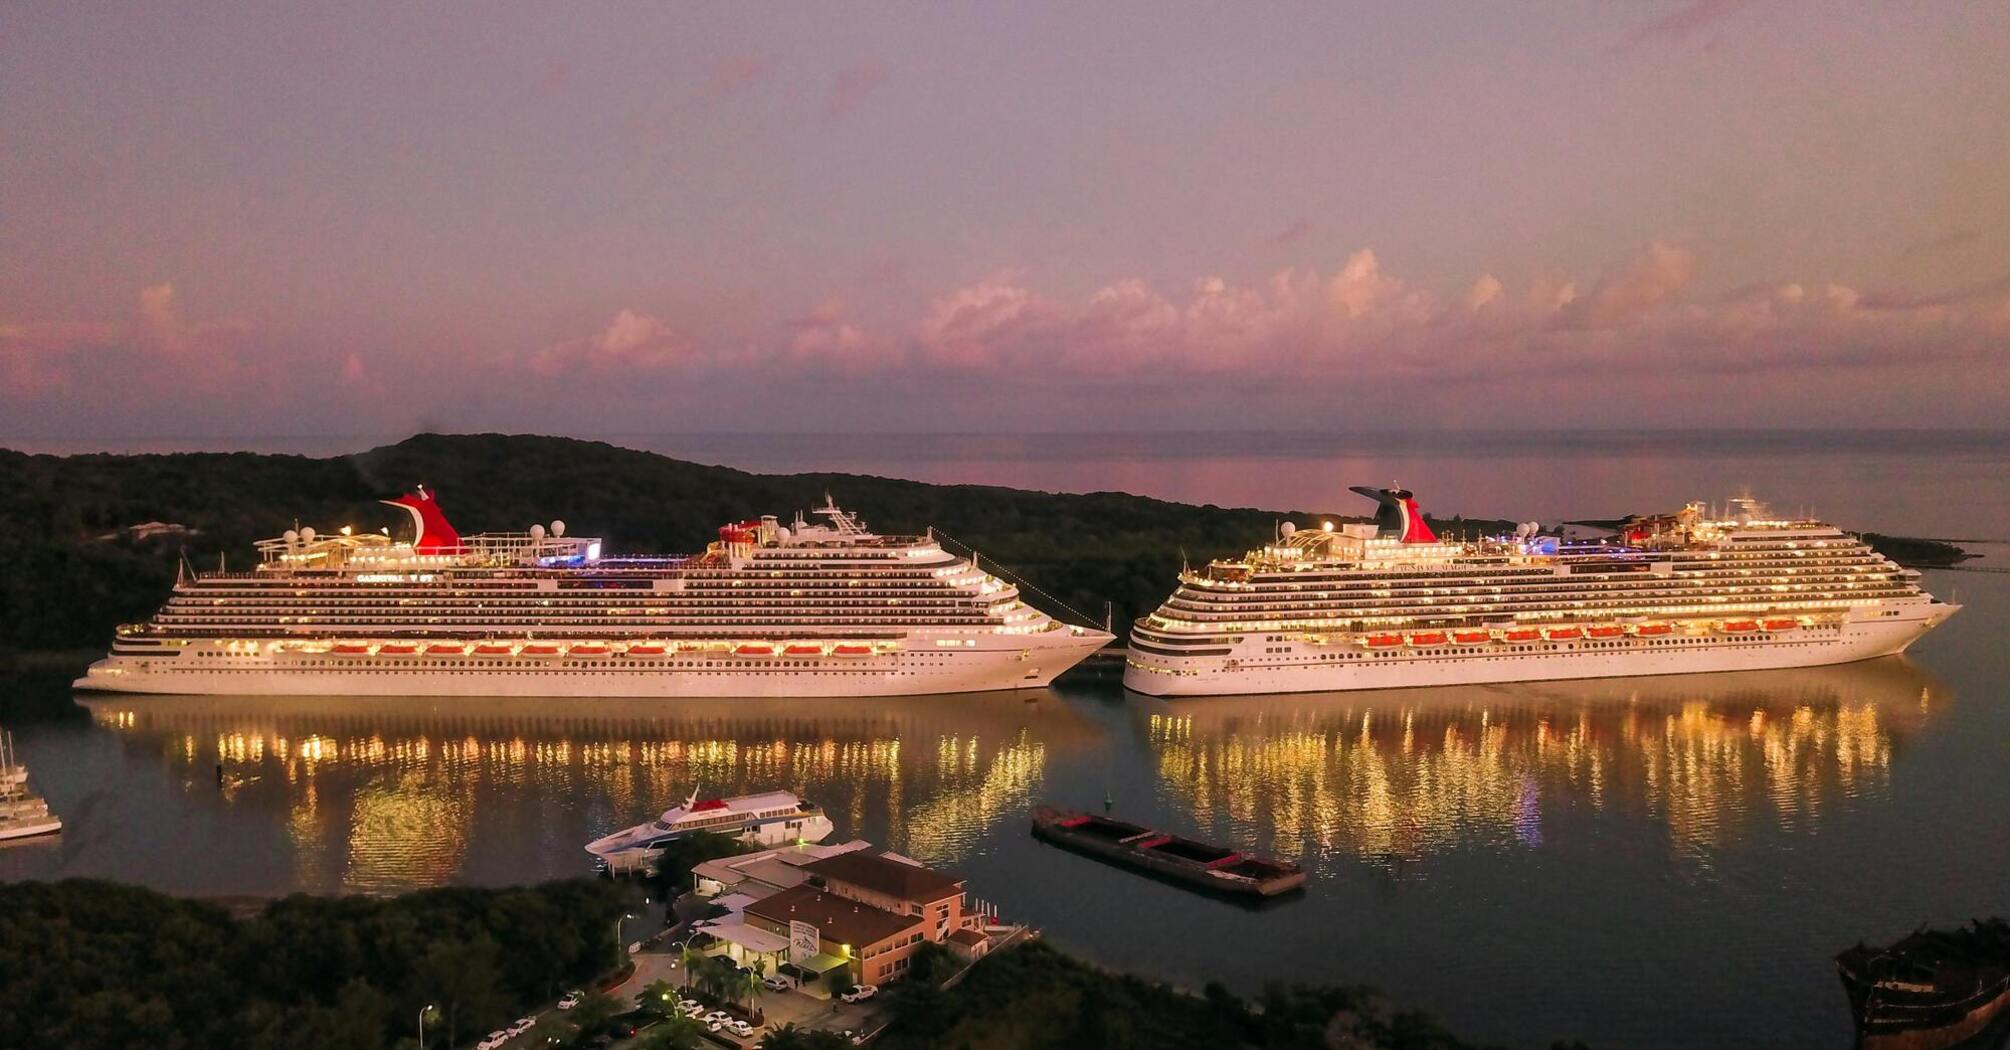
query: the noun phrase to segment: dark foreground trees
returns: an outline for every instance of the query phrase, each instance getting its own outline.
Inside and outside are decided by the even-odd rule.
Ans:
[[[1392,1010],[1377,992],[1362,987],[1274,986],[1255,1001],[1242,999],[1215,983],[1198,996],[1141,978],[1099,970],[1038,940],[985,958],[955,987],[942,991],[926,981],[909,980],[887,990],[893,1024],[875,1044],[888,1050],[1081,1048],[1087,1050],[1472,1050],[1473,1045],[1461,1040],[1421,1013]],[[918,961],[917,970],[944,975],[958,964],[942,956]]]
[[[0,1050],[51,1047],[249,1050],[292,1048],[369,1050],[413,1044],[420,1010],[429,1003],[428,1045],[453,1046],[497,1027],[593,976],[610,958],[614,919],[625,908],[625,888],[603,881],[573,880],[505,890],[452,888],[418,892],[393,899],[292,897],[272,903],[258,916],[238,920],[217,906],[114,883],[73,880],[0,886]]]

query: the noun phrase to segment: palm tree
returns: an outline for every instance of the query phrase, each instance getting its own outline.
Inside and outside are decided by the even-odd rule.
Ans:
[[[692,987],[698,976],[697,971],[707,956],[688,939],[681,944],[680,963],[683,969],[684,988]]]
[[[736,1002],[740,997],[740,993],[744,993],[749,1016],[757,1016],[754,1004],[761,991],[760,972],[754,969],[735,971],[734,984],[738,987],[734,989]]]
[[[659,979],[644,987],[639,993],[638,1008],[661,1014],[669,1014],[675,1012],[676,995],[674,986],[666,980]]]

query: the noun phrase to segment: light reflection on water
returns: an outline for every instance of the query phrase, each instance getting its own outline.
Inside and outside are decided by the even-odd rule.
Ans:
[[[129,749],[157,749],[188,799],[256,815],[279,806],[301,888],[383,893],[453,881],[466,875],[471,844],[493,824],[508,829],[530,818],[571,838],[575,848],[597,834],[649,818],[700,785],[708,795],[785,788],[824,805],[841,829],[877,828],[886,844],[932,863],[954,864],[1006,814],[1025,811],[1042,783],[1051,748],[1086,748],[1096,743],[1096,729],[1054,698],[978,697],[801,704],[787,701],[685,702],[470,699],[105,697],[82,699],[97,726],[119,735]],[[584,871],[586,857],[572,856],[571,871]]]
[[[1453,848],[1540,848],[1546,812],[1619,807],[1664,826],[1671,852],[1682,862],[1705,865],[1726,840],[1757,821],[1791,832],[1814,832],[1835,800],[1878,794],[1887,784],[1896,737],[1916,729],[1945,699],[1946,688],[1913,664],[1892,659],[1865,665],[1724,675],[1297,696],[1139,702],[1134,715],[1154,762],[1159,788],[1199,826],[1246,846],[1322,859],[1361,858],[1397,874]]]

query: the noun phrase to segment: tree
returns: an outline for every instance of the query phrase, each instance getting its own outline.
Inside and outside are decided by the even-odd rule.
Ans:
[[[590,1038],[608,1029],[612,1019],[623,1012],[622,1003],[604,992],[594,992],[583,998],[581,1002],[570,1011],[570,1020],[581,1038]]]
[[[640,1043],[643,1050],[695,1050],[704,1045],[704,1028],[698,1021],[680,1013],[674,1013],[646,1033]]]
[[[675,986],[666,980],[659,979],[646,986],[639,992],[637,1009],[657,1015],[670,1015],[676,1013],[675,1007],[678,999]]]
[[[700,976],[699,971],[707,957],[703,951],[687,939],[680,948],[680,961],[684,984],[687,989],[696,987]]]
[[[805,1028],[789,1023],[769,1032],[758,1045],[761,1050],[849,1050],[850,1042],[838,1033],[822,1030]]]

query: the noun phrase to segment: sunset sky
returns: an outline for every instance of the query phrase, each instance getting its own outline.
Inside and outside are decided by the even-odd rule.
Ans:
[[[570,432],[1207,429],[1276,427],[2003,426],[2010,387],[2010,3],[1653,2],[1413,4],[559,5],[9,5],[0,20],[0,437],[395,434],[422,427]]]

